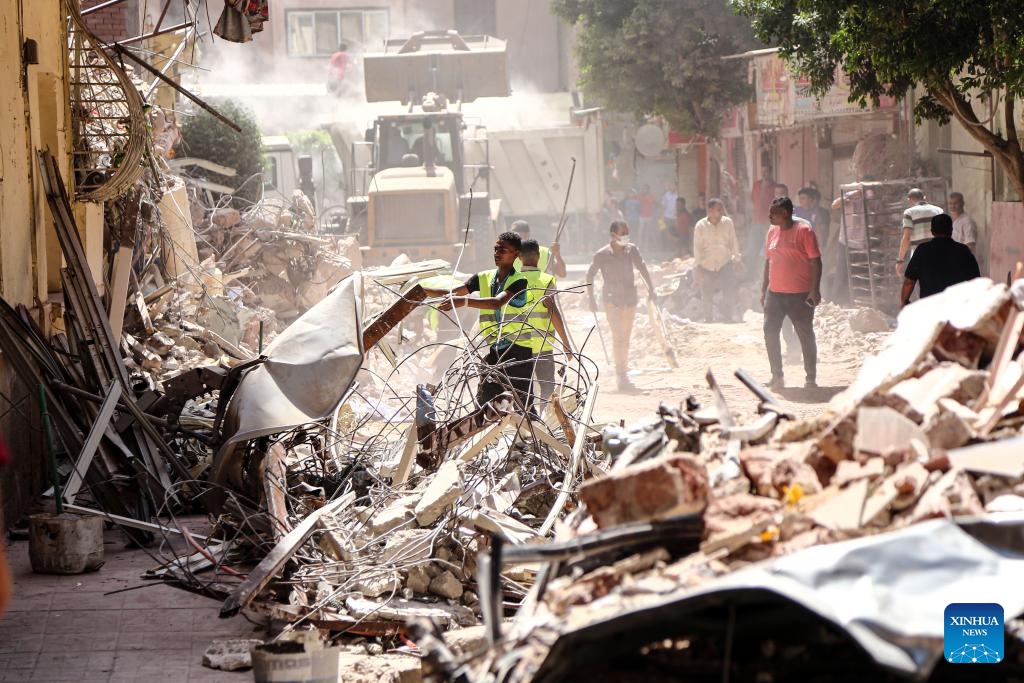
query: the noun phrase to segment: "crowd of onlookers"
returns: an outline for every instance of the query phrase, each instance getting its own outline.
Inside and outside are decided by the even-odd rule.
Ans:
[[[787,348],[793,353],[799,346],[805,373],[805,388],[816,388],[817,349],[813,325],[814,311],[824,295],[841,304],[849,303],[848,255],[867,240],[865,216],[841,211],[834,247],[829,249],[832,230],[831,209],[846,209],[841,198],[823,207],[821,193],[813,181],[799,188],[795,204],[786,185],[775,181],[767,165],[751,188],[749,214],[743,249],[725,199],[699,196],[692,207],[677,193],[675,183],[666,183],[662,195],[656,196],[647,185],[629,191],[621,201],[609,194],[599,221],[610,230],[611,242],[596,252],[586,278],[589,283],[600,269],[605,274],[604,294],[606,313],[613,335],[620,389],[631,388],[628,376],[628,344],[636,302],[633,271],[637,268],[647,283],[652,303],[657,299],[641,253],[660,261],[692,256],[694,260],[694,282],[700,294],[703,322],[735,322],[739,283],[744,281],[759,289],[764,319],[765,344],[771,370],[770,387],[780,390],[784,385],[780,332],[787,337]],[[954,192],[949,195],[948,212],[928,202],[922,189],[909,188],[900,226],[891,226],[900,245],[891,265],[902,282],[899,299],[886,309],[907,305],[916,289],[923,298],[960,282],[980,276],[974,252],[978,228],[965,210],[963,194]],[[610,294],[627,289],[630,299],[621,305]],[[591,291],[591,309],[597,309]]]
[[[821,193],[815,181],[809,181],[792,196],[788,184],[776,181],[769,166],[763,166],[759,179],[752,183],[749,200],[742,208],[736,206],[736,199],[724,196],[718,199],[722,215],[727,217],[741,211],[746,214],[742,220],[736,220],[735,229],[740,237],[742,268],[741,279],[757,280],[765,255],[765,242],[770,225],[768,216],[772,202],[779,197],[791,197],[794,205],[793,216],[810,223],[823,255],[831,240],[839,242],[829,252],[831,259],[825,265],[826,297],[841,303],[850,303],[846,282],[847,243],[842,230],[841,199],[823,205]],[[651,260],[664,261],[695,256],[694,234],[697,224],[708,215],[708,200],[703,193],[697,193],[692,203],[680,194],[675,183],[667,181],[658,195],[648,183],[617,196],[608,191],[599,219],[599,236],[613,221],[624,221],[631,227],[633,243]],[[968,246],[974,253],[977,240],[977,226],[966,210],[962,193],[951,192],[946,210],[953,220],[953,239]],[[926,204],[924,194],[914,188],[908,198],[908,213],[924,215],[926,219],[944,210],[929,204],[922,210],[921,205]],[[931,238],[928,225],[919,225],[911,238],[914,244]],[[900,266],[909,259],[909,241],[901,245]],[[856,226],[847,226],[847,230],[855,234]]]

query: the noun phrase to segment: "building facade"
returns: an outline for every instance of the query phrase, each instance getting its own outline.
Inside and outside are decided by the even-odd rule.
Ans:
[[[567,91],[573,87],[570,59],[571,29],[550,13],[550,0],[275,0],[270,6],[270,19],[253,41],[257,44],[244,47],[217,41],[206,47],[204,62],[216,70],[218,64],[240,65],[239,73],[254,82],[267,83],[303,82],[320,83],[326,80],[330,58],[344,42],[352,54],[381,49],[384,39],[408,36],[418,31],[455,29],[462,35],[488,34],[507,41],[512,86],[516,90],[539,92]]]

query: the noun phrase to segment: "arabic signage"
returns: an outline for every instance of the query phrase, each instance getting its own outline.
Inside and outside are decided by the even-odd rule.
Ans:
[[[834,84],[830,90],[819,100],[809,93],[810,81],[805,77],[793,76],[794,95],[793,114],[795,122],[814,120],[823,118],[863,113],[870,111],[884,111],[896,109],[898,103],[895,98],[887,96],[881,97],[879,107],[875,109],[861,107],[856,101],[850,102],[850,92],[849,79],[842,67],[837,67]]]
[[[775,53],[766,55],[759,55],[753,60],[756,73],[757,121],[759,127],[784,127],[792,124],[793,98],[792,81],[783,60]]]
[[[785,63],[777,54],[755,56],[757,123],[759,127],[787,127],[797,123],[876,111],[895,111],[898,106],[897,98],[882,96],[878,108],[862,109],[857,102],[850,102],[850,89],[848,77],[841,67],[837,68],[834,85],[820,100],[809,93],[809,79],[789,73]]]

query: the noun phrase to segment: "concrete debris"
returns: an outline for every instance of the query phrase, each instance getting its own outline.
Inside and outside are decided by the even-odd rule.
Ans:
[[[668,455],[640,463],[585,482],[580,490],[580,497],[601,529],[629,522],[657,519],[701,511],[706,507],[708,498],[708,481],[706,469],[687,456],[679,455]]]
[[[455,342],[425,325],[415,303],[416,280],[451,270],[446,262],[408,262],[363,272],[357,238],[318,233],[314,208],[301,193],[286,201],[264,200],[246,209],[207,204],[205,191],[179,191],[175,205],[189,204],[173,234],[197,237],[175,253],[173,274],[162,264],[161,178],[112,209],[127,213],[118,240],[132,245],[136,233],[150,235],[117,266],[109,297],[125,304],[123,324],[114,335],[86,267],[67,211],[50,195],[65,259],[81,277],[68,282],[68,333],[44,341],[20,311],[0,305],[0,349],[28,386],[43,386],[65,451],[59,469],[72,473],[98,413],[106,415],[88,454],[90,498],[145,544],[154,532],[182,534],[188,550],[152,571],[150,575],[225,600],[224,617],[245,609],[276,621],[398,645],[424,621],[444,629],[486,625],[462,641],[431,636],[417,645],[436,662],[461,658],[465,680],[488,680],[492,669],[511,682],[525,681],[556,635],[584,627],[599,614],[641,607],[646,596],[696,590],[751,564],[851,538],[882,534],[932,518],[1022,509],[1024,366],[1015,356],[1020,313],[1006,286],[979,278],[904,308],[893,335],[879,312],[822,305],[815,321],[822,350],[867,357],[856,382],[814,418],[796,422],[756,382],[743,381],[764,416],[739,420],[720,396],[711,414],[691,400],[679,408],[664,406],[642,425],[605,427],[592,424],[597,367],[586,357],[559,367],[553,401],[515,409],[511,392],[482,407],[471,396],[485,375],[477,353],[484,342],[463,329]],[[342,681],[416,681],[421,677],[418,658],[342,653]],[[213,524],[203,542],[183,529],[152,523],[149,510],[179,510],[205,501]],[[212,646],[203,664],[230,669],[247,666],[245,641]],[[673,263],[679,287],[691,282],[692,263]],[[321,305],[348,306],[326,325]],[[655,326],[639,324],[639,346]],[[518,610],[516,622],[504,624],[505,611]],[[482,653],[483,632],[493,650]]]
[[[464,589],[462,582],[449,571],[445,570],[431,580],[429,587],[429,591],[436,595],[453,600],[461,598]]]
[[[868,308],[863,308],[857,310],[850,315],[848,321],[849,327],[855,332],[863,334],[870,333],[885,332],[889,332],[889,322],[885,315],[876,310]]]
[[[446,508],[450,507],[464,492],[465,487],[462,478],[461,466],[459,462],[449,461],[443,465],[429,482],[414,510],[417,523],[422,527],[429,526],[439,518]]]
[[[214,640],[207,648],[203,655],[202,663],[205,667],[227,671],[233,671],[251,668],[252,664],[251,649],[263,644],[263,640],[251,639],[233,639],[231,640]]]
[[[791,424],[780,423],[766,441],[739,450],[739,475],[709,487],[703,474],[727,459],[728,429],[703,434],[701,451],[683,456],[663,451],[665,426],[623,427],[606,433],[626,443],[616,447],[621,459],[642,448],[641,458],[582,484],[579,495],[586,508],[561,527],[549,547],[532,545],[532,558],[550,557],[559,578],[550,578],[527,611],[506,627],[509,634],[484,657],[477,654],[473,671],[480,676],[492,675],[507,655],[520,663],[504,680],[530,681],[554,642],[617,614],[635,614],[666,596],[699,591],[753,562],[811,550],[815,546],[892,531],[936,517],[974,517],[996,512],[1015,513],[1024,510],[1024,446],[1017,434],[1024,422],[1024,390],[1004,352],[995,379],[985,361],[992,358],[1015,304],[1005,286],[977,279],[911,305],[901,313],[897,330],[865,364],[855,384],[834,398],[823,415]],[[685,520],[703,527],[684,551],[676,545],[685,533],[662,531],[659,525],[678,524]],[[699,633],[687,614],[665,612],[676,632]],[[623,557],[643,558],[654,549],[669,551],[662,561],[625,568]],[[852,326],[883,326],[871,312],[861,312],[849,319]],[[607,561],[598,561],[584,550],[594,544],[610,552]],[[575,556],[556,554],[567,543],[577,550]],[[508,563],[528,557],[518,550]],[[919,558],[907,557],[909,567]]]

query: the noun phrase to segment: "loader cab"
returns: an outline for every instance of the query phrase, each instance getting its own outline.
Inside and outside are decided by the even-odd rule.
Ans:
[[[463,146],[462,138],[463,124],[462,115],[458,113],[440,113],[436,114],[411,114],[379,117],[375,122],[370,141],[375,142],[373,166],[376,171],[407,166],[410,162],[409,154],[415,154],[418,160],[417,166],[424,165],[427,160],[424,145],[426,141],[425,129],[428,125],[434,128],[434,143],[433,164],[448,168],[455,178],[459,194],[464,193]]]

